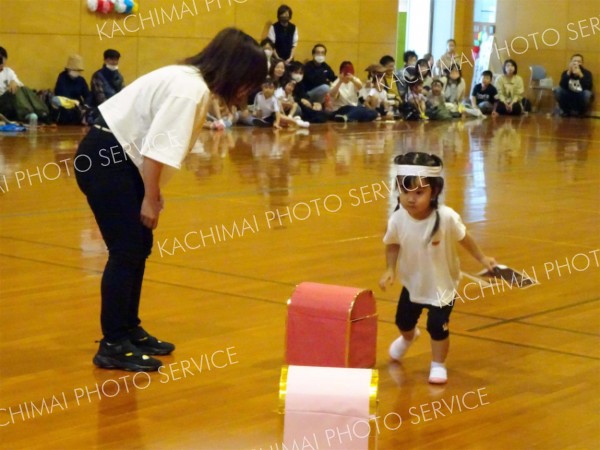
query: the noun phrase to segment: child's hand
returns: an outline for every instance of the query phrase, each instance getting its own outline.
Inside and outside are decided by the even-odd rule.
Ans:
[[[391,285],[394,283],[394,270],[390,269],[387,269],[381,277],[379,283],[380,288],[384,291],[385,291],[388,284]]]
[[[496,261],[493,257],[483,256],[480,260],[480,261],[484,267],[491,271],[493,268],[497,266],[497,262]]]

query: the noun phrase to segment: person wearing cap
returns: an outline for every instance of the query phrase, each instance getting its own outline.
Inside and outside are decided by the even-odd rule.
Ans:
[[[57,124],[82,124],[85,104],[90,94],[88,85],[82,74],[84,70],[83,58],[79,55],[75,54],[69,56],[64,69],[58,76],[54,91],[55,96],[52,99],[53,115]]]
[[[379,118],[383,116],[390,119],[394,117],[392,106],[388,101],[388,97],[384,85],[384,79],[386,72],[386,68],[379,64],[371,64],[366,70],[368,73],[368,78],[370,81],[370,87],[367,87],[366,92],[363,90],[364,103],[366,107],[377,112]]]
[[[6,62],[8,58],[8,54],[5,48],[0,47],[0,113],[10,120],[14,120],[24,122],[38,120],[49,123],[50,120],[48,108],[38,95],[22,83],[12,69],[6,66]]]

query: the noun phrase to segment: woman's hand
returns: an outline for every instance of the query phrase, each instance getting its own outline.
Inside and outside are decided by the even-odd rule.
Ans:
[[[157,226],[160,212],[164,209],[164,200],[161,194],[158,199],[145,196],[142,203],[140,215],[141,215],[141,220],[145,227],[155,230]]]

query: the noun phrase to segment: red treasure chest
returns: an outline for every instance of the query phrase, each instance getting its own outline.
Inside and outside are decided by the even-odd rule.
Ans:
[[[286,365],[333,367],[370,368],[375,367],[376,357],[377,317],[375,300],[372,292],[368,290],[308,282],[303,282],[297,286],[288,302],[287,332],[286,339]]]

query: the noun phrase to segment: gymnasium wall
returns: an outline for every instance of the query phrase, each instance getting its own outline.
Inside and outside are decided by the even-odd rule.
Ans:
[[[284,2],[293,8],[292,21],[298,26],[300,37],[296,58],[302,60],[309,57],[314,43],[323,42],[328,48],[328,63],[337,71],[341,62],[347,59],[354,62],[359,76],[364,77],[362,70],[385,54],[395,54],[398,0],[139,0],[140,10],[124,23],[125,15],[113,13],[109,15],[89,12],[85,0],[0,0],[0,45],[6,48],[9,54],[8,66],[14,69],[23,82],[33,88],[53,88],[58,74],[64,67],[68,54],[77,53],[84,57],[86,70],[84,74],[88,82],[92,73],[102,66],[102,53],[107,48],[115,48],[121,52],[120,69],[127,83],[139,76],[164,65],[170,64],[200,51],[217,32],[227,26],[239,27],[259,40],[266,36],[270,22],[276,20],[276,8]]]

